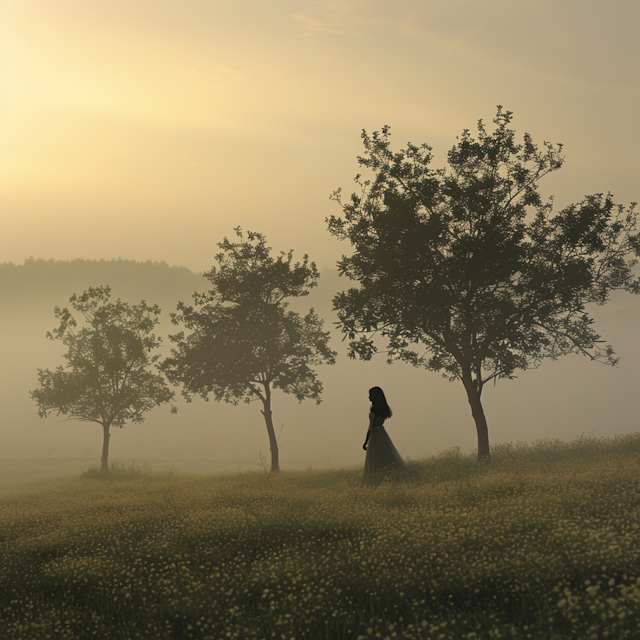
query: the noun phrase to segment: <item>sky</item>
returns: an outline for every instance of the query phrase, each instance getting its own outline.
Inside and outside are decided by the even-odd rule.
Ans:
[[[237,226],[265,233],[274,248],[310,254],[320,267],[331,267],[349,248],[327,234],[325,218],[340,211],[328,196],[339,187],[349,194],[356,173],[361,131],[389,126],[398,149],[410,142],[431,144],[438,166],[462,129],[473,129],[478,118],[490,122],[499,103],[512,112],[517,133],[530,132],[535,140],[565,143],[566,165],[541,186],[561,207],[590,193],[611,191],[622,204],[637,199],[640,138],[637,116],[640,94],[638,33],[640,6],[636,1],[550,0],[525,1],[423,0],[366,1],[257,0],[0,0],[0,123],[0,262],[22,263],[26,258],[117,258],[162,260],[199,271],[210,268],[217,243]]]

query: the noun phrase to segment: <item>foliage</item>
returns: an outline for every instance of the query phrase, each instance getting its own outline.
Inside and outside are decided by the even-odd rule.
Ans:
[[[545,142],[540,149],[527,133],[519,144],[509,126],[513,115],[499,107],[491,134],[480,120],[476,138],[466,129],[447,155],[448,168],[431,169],[432,149],[425,144],[396,152],[391,151],[389,126],[371,136],[362,132],[365,154],[358,163],[376,175],[371,181],[355,177],[361,192],[343,204],[339,190],[332,195],[341,206],[345,217],[332,216],[328,221],[330,233],[353,244],[354,252],[340,261],[338,270],[361,285],[336,296],[334,303],[343,333],[349,338],[349,356],[369,360],[379,349],[376,337],[384,341],[388,361],[402,360],[464,383],[479,431],[486,428],[480,397],[486,382],[515,377],[516,371],[538,366],[542,360],[576,352],[598,361],[615,364],[613,348],[602,343],[586,307],[588,303],[605,304],[615,288],[640,293],[640,280],[632,273],[640,250],[636,208],[615,205],[611,195],[593,194],[553,215],[553,199],[544,202],[537,191],[540,179],[563,166],[562,147]]]
[[[39,415],[43,418],[53,412],[66,415],[71,419],[101,424],[105,431],[105,446],[108,446],[108,431],[111,426],[122,428],[128,422],[141,423],[144,419],[144,414],[154,407],[171,401],[174,394],[168,387],[163,376],[150,368],[160,358],[156,351],[162,340],[153,333],[161,310],[156,306],[149,306],[143,301],[137,305],[130,305],[119,300],[110,303],[110,287],[90,288],[78,297],[75,293],[70,299],[71,307],[82,316],[85,324],[78,329],[78,321],[67,308],[54,308],[55,317],[60,321],[59,327],[46,334],[52,340],[59,340],[68,349],[64,355],[66,366],[59,366],[54,371],[38,369],[38,387],[29,393],[37,405]],[[103,469],[106,470],[106,453],[103,449]]]
[[[172,316],[174,324],[181,323],[192,332],[188,337],[182,332],[170,337],[177,347],[163,365],[170,378],[183,384],[185,398],[190,399],[194,394],[234,403],[264,398],[264,387],[268,384],[293,395],[299,400],[310,398],[319,402],[322,386],[311,366],[326,362],[333,362],[335,357],[328,346],[329,333],[322,331],[323,322],[312,310],[304,317],[287,309],[286,298],[308,295],[309,289],[317,286],[318,270],[305,254],[302,263],[292,264],[292,252],[282,253],[274,259],[263,235],[248,231],[246,242],[238,228],[239,243],[233,243],[226,239],[218,245],[223,250],[215,256],[220,266],[211,269],[205,276],[213,286],[208,293],[194,295],[195,306],[178,305],[179,313]]]
[[[322,386],[313,367],[322,363],[334,364],[336,355],[328,346],[330,332],[323,331],[323,322],[312,309],[303,317],[287,308],[287,298],[307,295],[310,289],[316,286],[319,275],[315,264],[305,255],[302,262],[293,263],[293,254],[282,252],[274,258],[264,236],[254,232],[248,232],[246,240],[241,230],[237,228],[238,243],[225,239],[218,245],[221,250],[216,256],[217,265],[204,275],[213,287],[208,293],[194,295],[195,306],[178,305],[178,313],[172,315],[173,324],[182,324],[191,332],[187,336],[183,331],[170,337],[176,346],[162,366],[171,381],[183,384],[183,394],[188,401],[197,393],[206,400],[211,394],[215,400],[233,403],[261,400],[272,451],[272,469],[277,471],[277,444],[271,421],[271,389],[279,389],[299,400],[310,399],[320,402]]]
[[[4,588],[0,593],[0,635],[8,640],[45,640],[49,638],[146,638],[154,640],[240,638],[404,638],[408,640],[519,638],[637,638],[640,630],[640,498],[637,479],[640,439],[637,434],[610,440],[582,438],[573,443],[549,442],[496,448],[493,466],[473,465],[470,457],[454,451],[414,463],[412,480],[373,488],[363,485],[360,470],[289,472],[265,480],[263,473],[208,477],[132,474],[114,490],[108,483],[69,479],[36,491],[13,492],[0,499],[0,530]]]
[[[186,337],[182,332],[170,338],[177,344],[170,357],[162,364],[169,378],[184,385],[183,393],[189,401],[196,393],[206,399],[211,393],[216,401],[222,400],[234,404],[265,398],[264,386],[268,384],[294,396],[299,400],[310,398],[319,402],[322,386],[312,366],[331,359],[328,343],[328,332],[322,332],[322,321],[312,310],[303,317],[280,306],[255,305],[250,301],[243,301],[234,306],[227,306],[223,303],[205,304],[200,308],[181,306],[181,315],[175,318],[193,333]]]

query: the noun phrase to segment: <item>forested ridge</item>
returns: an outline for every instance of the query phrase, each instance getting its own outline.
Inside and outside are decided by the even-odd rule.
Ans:
[[[64,306],[73,293],[79,293],[91,286],[109,285],[114,296],[134,303],[144,299],[151,304],[159,304],[164,314],[174,310],[178,301],[189,302],[194,291],[204,292],[207,288],[207,282],[201,275],[183,266],[172,266],[163,261],[140,261],[120,258],[105,260],[77,259],[73,260],[35,259],[30,257],[22,264],[0,263],[0,309],[5,312],[19,311],[23,304],[41,306],[47,318],[51,317],[53,306]],[[313,290],[309,296],[298,301],[304,307],[314,306],[328,316],[331,312],[331,297],[340,287],[348,284],[346,277],[339,280],[336,269],[323,269],[321,273],[318,289]],[[334,317],[326,317],[330,323]]]
[[[140,261],[123,259],[99,260],[76,259],[69,261],[48,260],[29,258],[22,264],[0,263],[0,299],[3,310],[10,311],[21,304],[64,305],[73,293],[78,293],[90,286],[109,285],[115,296],[130,300],[145,298],[151,303],[158,303],[161,307],[170,304],[174,306],[179,299],[190,296],[193,291],[203,289],[204,282],[201,275],[193,272],[185,267],[171,266],[164,262]]]

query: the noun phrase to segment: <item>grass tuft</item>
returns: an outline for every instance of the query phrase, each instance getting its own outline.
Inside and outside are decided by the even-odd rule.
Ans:
[[[129,465],[116,461],[110,464],[108,472],[103,472],[94,465],[89,469],[81,473],[81,478],[85,480],[93,480],[110,481],[125,480],[134,478],[138,478],[142,476],[150,476],[152,473],[152,469],[146,461],[141,465],[133,461]]]

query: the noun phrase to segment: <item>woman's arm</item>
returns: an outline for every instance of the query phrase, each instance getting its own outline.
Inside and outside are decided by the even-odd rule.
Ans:
[[[368,430],[367,432],[365,441],[363,445],[363,448],[366,452],[367,448],[367,444],[369,439],[370,433],[370,431],[373,425],[375,417],[375,414],[372,412],[370,412],[369,417],[370,421]]]

